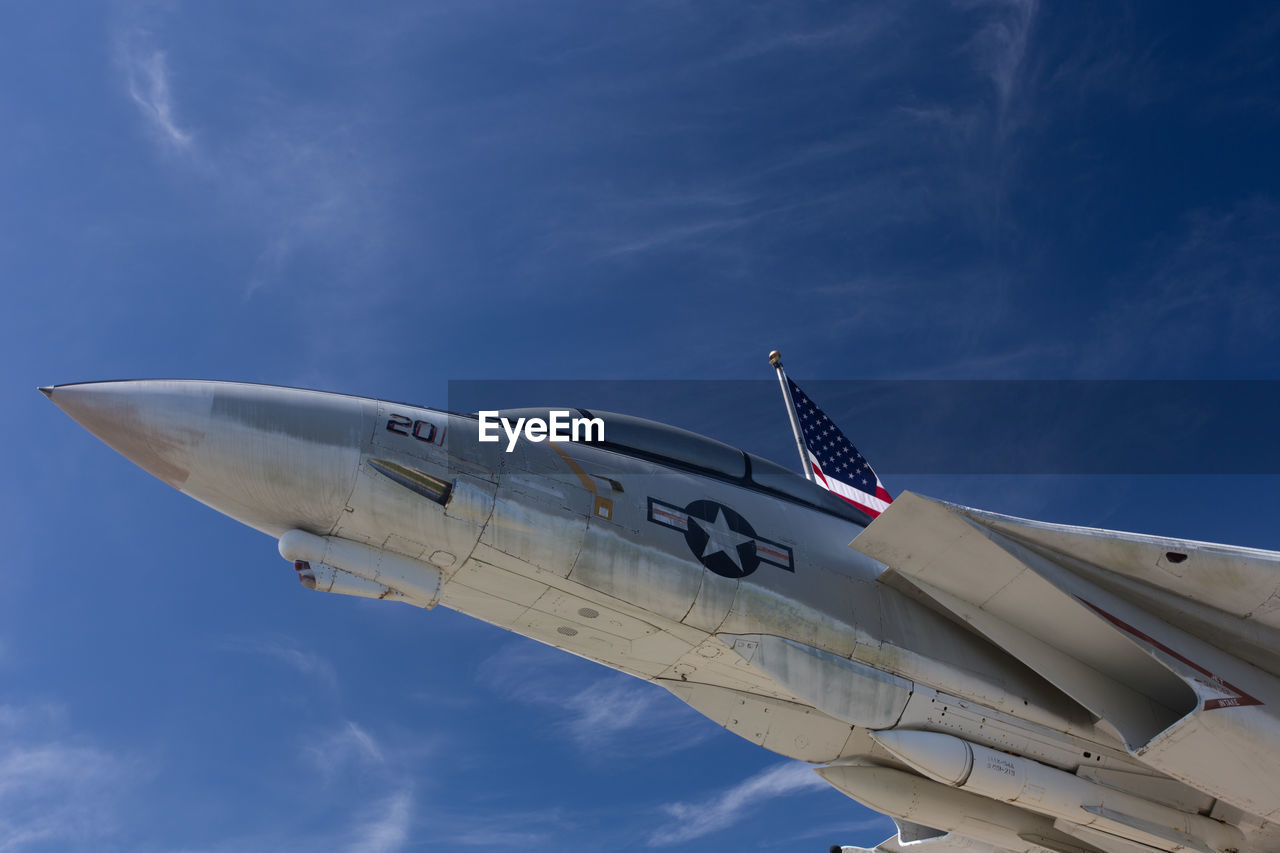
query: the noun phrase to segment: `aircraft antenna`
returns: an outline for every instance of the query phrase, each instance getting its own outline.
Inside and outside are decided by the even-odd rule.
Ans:
[[[801,461],[801,469],[807,480],[814,481],[814,477],[796,413],[795,407],[791,396],[787,379],[782,362],[780,351],[774,350],[769,353],[769,362],[776,369],[789,419],[796,442]]]

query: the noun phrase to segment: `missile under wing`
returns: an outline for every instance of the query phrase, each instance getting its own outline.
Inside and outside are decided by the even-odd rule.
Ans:
[[[900,832],[878,850],[1148,853],[1153,850],[1266,851],[1280,849],[1280,644],[1280,554],[1030,522],[904,494],[874,519],[775,464],[702,436],[632,417],[580,410],[566,413],[603,426],[602,440],[545,441],[555,410],[507,412],[513,422],[543,424],[522,441],[486,442],[482,418],[344,395],[224,382],[143,381],[82,384],[43,389],[52,401],[113,448],[184,493],[272,537],[305,588],[431,607],[441,604],[664,687],[720,725],[767,749],[810,763],[832,786],[896,819]]]

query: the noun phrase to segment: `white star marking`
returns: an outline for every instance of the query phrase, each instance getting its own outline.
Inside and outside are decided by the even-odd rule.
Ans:
[[[729,528],[722,508],[717,508],[717,515],[714,523],[691,517],[690,520],[706,533],[708,539],[701,556],[704,559],[713,554],[720,552],[724,552],[739,570],[743,569],[737,547],[746,542],[753,541],[753,537],[736,532]]]

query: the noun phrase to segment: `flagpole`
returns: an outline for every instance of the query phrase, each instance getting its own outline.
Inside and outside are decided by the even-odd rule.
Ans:
[[[800,456],[803,475],[810,481],[814,480],[811,465],[798,420],[781,359],[781,353],[775,350],[769,353],[770,364],[774,367],[777,373],[789,418]]]

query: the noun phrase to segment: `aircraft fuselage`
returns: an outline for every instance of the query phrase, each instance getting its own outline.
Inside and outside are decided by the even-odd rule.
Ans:
[[[604,421],[604,442],[486,442],[476,418],[403,404],[310,391],[220,382],[144,381],[81,384],[45,389],[53,401],[105,442],[179,491],[275,538],[308,587],[432,606],[437,603],[660,685],[721,725],[778,753],[816,763],[866,763],[900,769],[903,764],[868,735],[872,731],[904,727],[945,732],[1073,773],[1083,760],[1122,770],[1137,766],[1118,740],[1039,676],[994,646],[881,579],[886,567],[846,547],[870,521],[796,474],[709,439],[630,417],[594,413]],[[1016,832],[984,839],[1013,848]],[[841,790],[866,801],[850,780]],[[879,780],[866,790],[889,791]]]

